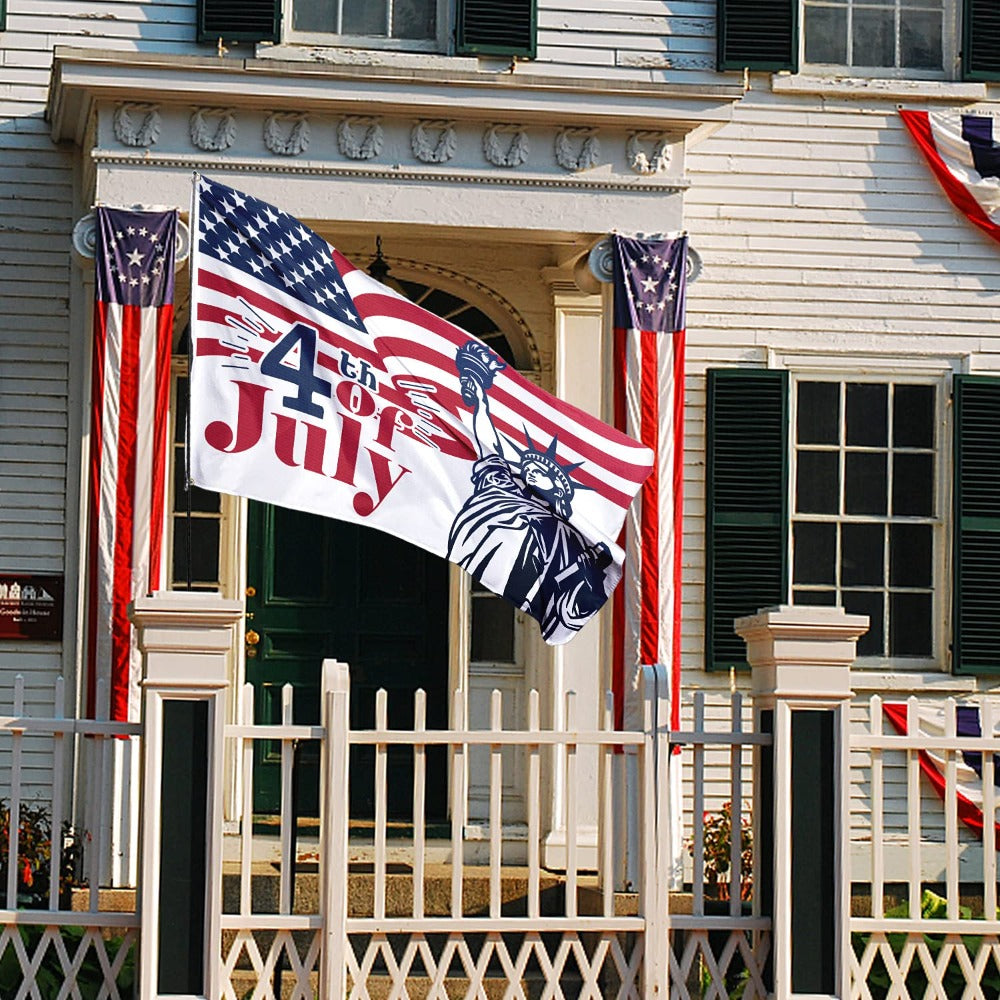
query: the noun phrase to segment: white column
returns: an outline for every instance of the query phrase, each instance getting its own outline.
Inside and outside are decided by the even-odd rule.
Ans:
[[[751,671],[756,729],[773,733],[773,746],[758,750],[754,771],[755,912],[772,916],[773,996],[777,1000],[798,996],[847,998],[849,987],[849,742],[850,668],[856,657],[856,641],[869,628],[867,616],[849,615],[833,607],[780,606],[735,621],[735,630],[746,642]]]
[[[142,929],[140,949],[139,995],[147,999],[184,994],[188,999],[220,997],[222,824],[223,819],[222,774],[227,668],[233,625],[243,619],[243,603],[197,592],[162,592],[135,602],[131,614],[143,655],[143,741],[139,908]],[[191,804],[189,828],[185,832],[177,815],[164,815],[164,798],[179,790],[182,804]],[[188,913],[176,913],[177,899],[190,898]],[[188,846],[191,852],[187,868],[180,860]],[[201,934],[189,914],[201,916]],[[196,871],[202,871],[201,885],[196,883]],[[177,766],[188,757],[191,767]],[[161,963],[161,951],[166,943],[166,957]]]
[[[569,278],[552,284],[555,319],[555,395],[599,417],[603,415],[603,349],[602,296],[581,293]],[[568,643],[555,648],[550,694],[554,725],[559,729],[565,725],[566,694],[570,691],[576,692],[577,723],[581,729],[598,729],[603,704],[602,655],[605,643],[604,630],[609,627],[610,618],[607,610]],[[577,758],[577,777],[580,793],[577,797],[577,861],[583,869],[597,868],[598,802],[586,791],[598,787],[598,757],[595,751],[581,749]],[[566,798],[565,775],[558,763],[552,790],[552,827],[544,842],[543,863],[547,868],[564,869],[566,865]]]

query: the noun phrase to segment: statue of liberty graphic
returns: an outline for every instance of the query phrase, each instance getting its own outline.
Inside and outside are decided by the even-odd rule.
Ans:
[[[507,367],[488,347],[474,340],[457,349],[456,360],[463,402],[473,410],[473,430],[479,457],[472,469],[473,492],[455,518],[449,536],[448,558],[539,621],[544,639],[558,643],[568,640],[603,606],[614,584],[607,585],[605,570],[614,562],[608,546],[602,542],[592,545],[570,522],[574,492],[584,488],[570,478],[580,463],[562,466],[556,458],[557,436],[541,451],[526,433],[527,446],[524,450],[500,436],[494,425],[487,395],[497,372]]]

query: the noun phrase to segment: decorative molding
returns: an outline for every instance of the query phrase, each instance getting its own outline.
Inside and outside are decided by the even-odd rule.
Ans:
[[[389,180],[412,180],[427,183],[456,183],[514,187],[561,189],[644,192],[659,195],[685,191],[691,185],[687,179],[630,178],[619,176],[584,177],[577,174],[503,174],[493,170],[439,170],[385,166],[365,166],[309,160],[299,163],[250,157],[237,160],[183,153],[117,152],[95,148],[90,155],[91,162],[98,166],[144,164],[185,169],[216,170],[221,169],[233,173],[255,173],[384,179]]]
[[[199,107],[194,110],[191,116],[189,126],[190,137],[194,146],[204,151],[222,151],[231,147],[236,137],[236,123],[234,110],[230,109]],[[210,126],[209,119],[217,120],[214,130]]]
[[[342,155],[354,160],[370,160],[377,156],[382,150],[384,135],[379,119],[367,117],[350,116],[343,119],[338,126],[337,131],[338,146]],[[360,140],[354,130],[356,126],[365,128],[364,138]]]
[[[415,157],[423,163],[443,163],[451,160],[455,152],[457,143],[454,121],[442,120],[420,120],[413,127],[410,134],[411,148]],[[436,142],[432,142],[427,130],[437,131],[438,135]]]
[[[392,257],[393,271],[411,271],[418,274],[435,275],[442,277],[464,289],[461,295],[468,304],[476,307],[476,302],[466,297],[468,288],[474,288],[478,293],[492,301],[514,324],[525,345],[532,364],[531,373],[541,372],[541,360],[538,347],[530,327],[513,304],[496,290],[470,276],[439,265],[408,259]],[[521,374],[527,374],[523,369],[517,368]],[[497,326],[503,332],[503,327]]]
[[[97,241],[97,218],[95,210],[91,210],[77,221],[72,232],[72,247],[78,263],[83,267],[93,267]],[[175,270],[179,270],[181,266],[188,258],[190,250],[190,230],[182,220],[178,218],[176,234]],[[149,210],[150,206],[138,205],[129,207],[136,211]]]
[[[161,128],[161,119],[158,105],[145,103],[126,103],[118,105],[115,110],[113,118],[114,133],[119,142],[129,147],[148,147],[157,141]],[[142,124],[137,126],[132,117],[133,113],[143,115]]]
[[[636,173],[646,176],[667,172],[671,161],[670,137],[663,133],[638,131],[632,133],[627,141],[626,150],[630,168]],[[647,155],[646,146],[650,139],[654,143],[651,155]]]
[[[567,127],[561,129],[555,136],[555,157],[559,166],[568,171],[577,172],[591,168],[597,164],[600,156],[600,144],[596,129]],[[579,154],[574,153],[571,140],[578,137],[583,140]]]
[[[494,124],[487,129],[483,137],[483,148],[486,159],[495,166],[508,168],[520,166],[528,159],[528,138],[524,128],[517,126]],[[513,137],[505,151],[500,139],[500,135],[509,135]]]
[[[310,128],[307,115],[303,113],[292,113],[274,112],[269,115],[265,121],[263,129],[264,142],[269,151],[277,155],[298,156],[308,148],[310,140]],[[283,133],[283,123],[291,126],[287,138]]]

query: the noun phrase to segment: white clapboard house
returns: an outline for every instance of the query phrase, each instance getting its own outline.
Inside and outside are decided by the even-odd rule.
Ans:
[[[163,0],[0,0],[0,585],[50,589],[57,610],[32,632],[0,598],[0,715],[77,718],[86,715],[85,582],[91,561],[87,496],[93,282],[93,205],[179,207],[186,224],[194,170],[270,201],[308,224],[363,268],[378,259],[402,293],[482,338],[528,379],[600,416],[611,416],[610,289],[597,245],[610,233],[689,233],[692,254],[688,286],[681,657],[683,730],[731,724],[730,689],[749,690],[746,648],[732,621],[770,606],[835,607],[870,619],[849,674],[855,728],[869,732],[870,697],[942,708],[949,698],[987,706],[1000,682],[1000,247],[945,198],[897,110],[1000,111],[1000,15],[987,0]],[[168,587],[241,602],[226,659],[226,723],[320,725],[321,662],[331,658],[350,664],[352,728],[376,727],[376,688],[388,689],[388,727],[413,727],[413,692],[425,690],[428,728],[508,729],[599,730],[612,663],[609,613],[560,649],[545,646],[534,623],[452,566],[372,531],[184,486],[184,435],[188,364],[188,279],[182,235],[168,424],[171,446],[162,557]],[[599,868],[602,827],[599,754],[545,772],[537,815],[531,757],[504,756],[502,823],[492,822],[492,753],[480,745],[469,750],[462,834],[470,861],[536,862],[552,873]],[[139,881],[137,741],[116,740],[100,766],[50,739],[2,750],[3,782],[27,800],[61,798],[62,815],[79,818],[98,784],[114,789],[120,806],[107,824],[99,882],[129,886]],[[891,842],[877,879],[942,882],[956,844],[974,847],[926,783],[913,792],[912,774],[885,778],[890,831],[872,819],[868,772],[850,786],[856,843]],[[258,744],[248,792],[239,778],[251,759],[227,743],[221,819],[231,837],[282,812],[284,759],[277,739]],[[404,815],[412,802],[411,765],[392,767],[380,808],[377,753],[352,755],[351,838],[361,838],[379,812]],[[734,794],[728,748],[703,772],[685,763],[684,836]],[[430,755],[423,788],[430,825],[452,829],[456,777],[443,752]],[[320,813],[320,756],[306,746],[298,755],[300,813]],[[926,848],[915,862],[901,851],[915,809]],[[748,803],[756,774],[749,753],[738,766]],[[284,685],[293,686],[293,719],[282,713]]]

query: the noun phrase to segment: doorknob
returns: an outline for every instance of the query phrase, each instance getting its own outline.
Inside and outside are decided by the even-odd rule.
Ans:
[[[247,657],[254,658],[257,654],[257,647],[260,641],[260,636],[255,630],[251,629],[245,633],[245,649]]]

